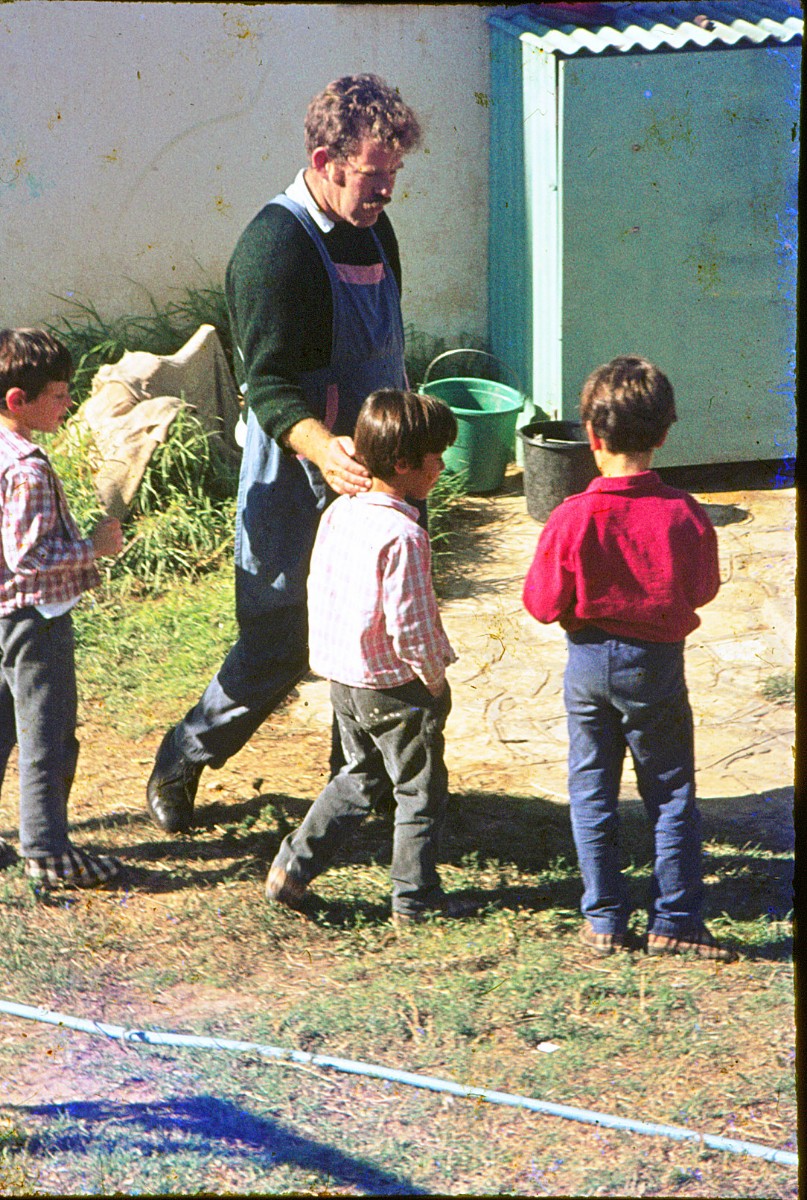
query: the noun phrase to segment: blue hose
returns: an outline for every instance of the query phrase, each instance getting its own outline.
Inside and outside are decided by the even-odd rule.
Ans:
[[[445,1080],[371,1064],[252,1042],[134,1029],[76,1018],[42,1009],[0,1000],[0,1011],[10,1015],[73,1029],[133,1044],[165,1045],[242,1052],[255,1052],[266,1057],[372,1077],[410,1086],[503,1105],[522,1108],[575,1121],[631,1132],[697,1142],[710,1148],[755,1157],[786,1165],[798,1165],[797,1154],[758,1144],[704,1134],[686,1128],[642,1122],[478,1087],[469,1087]]]

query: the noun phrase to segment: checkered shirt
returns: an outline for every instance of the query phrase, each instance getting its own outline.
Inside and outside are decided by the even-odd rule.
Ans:
[[[68,602],[99,582],[91,539],[82,539],[69,509],[62,486],[42,448],[20,435],[0,425],[0,615],[7,615],[18,608]]]
[[[445,678],[445,666],[457,659],[442,626],[431,577],[431,551],[427,532],[417,524],[417,510],[402,501],[385,493],[369,492],[352,497],[342,496],[329,506],[322,517],[312,555],[308,586],[310,667],[321,676],[348,686],[390,688],[419,678],[432,692],[438,692]]]

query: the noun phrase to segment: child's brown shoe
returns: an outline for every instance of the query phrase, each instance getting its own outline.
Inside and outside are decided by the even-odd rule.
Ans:
[[[265,887],[265,894],[267,899],[281,903],[292,908],[299,908],[305,900],[307,889],[306,885],[299,881],[282,867],[272,865],[268,874]]]
[[[90,888],[101,887],[118,879],[121,871],[121,865],[118,860],[110,856],[92,855],[69,844],[64,854],[25,859],[24,874],[40,887],[47,890],[61,888]]]
[[[618,951],[628,949],[626,936],[618,933],[609,933],[597,932],[587,920],[580,930],[580,939],[584,946],[598,956],[603,957],[609,956]]]
[[[671,954],[683,954],[690,953],[701,959],[726,962],[736,961],[738,956],[736,952],[720,945],[704,925],[693,933],[678,937],[661,935],[650,932],[647,939],[647,953],[651,956],[659,956]]]
[[[13,865],[17,860],[17,855],[13,847],[7,842],[0,837],[0,869],[4,869],[9,866]]]

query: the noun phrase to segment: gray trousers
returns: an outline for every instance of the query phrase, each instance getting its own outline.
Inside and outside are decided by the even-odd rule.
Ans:
[[[77,703],[73,627],[70,613],[49,620],[30,606],[0,618],[0,786],[13,745],[19,746],[19,771],[20,853],[24,858],[63,854],[68,847],[67,804],[77,764],[78,744],[76,737]]]
[[[306,885],[323,870],[359,826],[392,781],[395,801],[395,816],[391,870],[393,911],[414,914],[438,905],[442,895],[437,866],[439,836],[446,809],[448,777],[444,761],[444,728],[451,704],[449,686],[439,698],[433,697],[419,679],[392,689],[376,690],[331,683],[331,700],[339,728],[346,762],[317,798],[297,831],[282,842],[274,862]]]

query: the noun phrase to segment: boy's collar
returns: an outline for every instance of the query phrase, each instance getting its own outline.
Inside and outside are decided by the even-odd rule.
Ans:
[[[414,514],[416,520],[419,514],[417,508],[409,501],[388,492],[376,491],[359,492],[356,496],[346,498],[353,500],[359,500],[368,503],[397,508],[408,515]]]
[[[0,409],[0,427],[7,432],[34,446],[36,444],[31,437],[27,428],[20,428],[20,424],[15,418],[13,414],[6,409]]]

